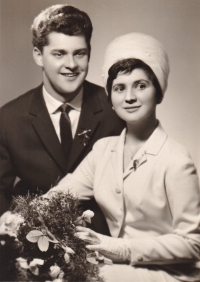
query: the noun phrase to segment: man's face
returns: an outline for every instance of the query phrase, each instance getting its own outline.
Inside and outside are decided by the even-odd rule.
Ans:
[[[43,67],[43,79],[44,85],[48,93],[58,100],[62,101],[69,101],[75,97],[79,92],[86,77],[88,72],[89,51],[84,35],[79,35],[71,36],[56,32],[51,32],[48,36],[49,44],[43,48],[42,54],[37,48],[34,48],[34,52],[37,52],[37,59],[35,59],[37,64]]]

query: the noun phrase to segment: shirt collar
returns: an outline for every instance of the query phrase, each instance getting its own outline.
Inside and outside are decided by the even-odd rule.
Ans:
[[[49,114],[52,114],[56,112],[57,110],[63,103],[59,101],[50,95],[46,90],[44,86],[43,87],[43,95]],[[82,88],[78,95],[74,97],[74,99],[68,103],[67,104],[71,106],[74,109],[80,112],[81,111],[81,107],[83,98],[83,88]]]

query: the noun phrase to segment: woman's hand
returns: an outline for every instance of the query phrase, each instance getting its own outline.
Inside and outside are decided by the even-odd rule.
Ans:
[[[76,236],[78,237],[87,243],[89,243],[90,244],[86,246],[89,250],[98,251],[102,254],[111,259],[115,262],[124,262],[128,259],[130,259],[130,255],[129,240],[125,240],[120,238],[115,238],[107,236],[97,233],[94,231],[88,228],[82,227],[77,227],[77,231]]]
[[[48,193],[42,195],[43,198],[45,198],[49,199],[55,195],[55,193],[60,192],[64,192],[62,193],[66,192],[66,187],[62,186],[56,186],[52,188],[47,192]]]
[[[76,236],[87,243],[94,245],[96,245],[101,244],[101,240],[104,235],[102,235],[88,228],[79,226],[75,229],[79,232],[76,233]],[[106,235],[105,237],[107,237]]]

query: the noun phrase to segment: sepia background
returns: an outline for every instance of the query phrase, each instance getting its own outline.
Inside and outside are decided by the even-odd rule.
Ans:
[[[0,106],[24,93],[30,89],[35,87],[41,83],[41,69],[36,66],[32,58],[32,48],[30,27],[34,18],[40,11],[53,4],[70,4],[88,13],[92,21],[94,28],[92,40],[92,50],[89,73],[87,79],[97,84],[102,85],[101,71],[102,61],[105,49],[108,43],[113,39],[119,35],[135,31],[152,35],[160,41],[165,47],[169,56],[171,69],[169,80],[169,85],[162,104],[158,106],[158,117],[163,126],[170,136],[185,145],[188,149],[195,163],[197,170],[200,176],[200,59],[200,0],[65,0],[0,0],[0,38],[1,42],[0,47]]]

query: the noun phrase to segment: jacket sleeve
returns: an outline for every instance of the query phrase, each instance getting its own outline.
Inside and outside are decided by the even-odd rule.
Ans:
[[[99,159],[104,146],[104,139],[100,139],[102,140],[97,141],[93,147],[92,151],[87,155],[72,174],[70,173],[65,176],[53,190],[71,191],[74,195],[79,197],[80,200],[88,200],[94,197],[93,189],[94,183],[94,179],[96,163],[97,163]]]
[[[4,213],[9,207],[12,197],[12,191],[15,178],[15,175],[13,166],[6,139],[6,121],[3,116],[2,110],[0,110],[0,214]]]
[[[132,264],[166,264],[184,262],[191,260],[200,260],[200,194],[199,183],[195,168],[189,156],[186,156],[172,160],[167,169],[165,178],[166,188],[165,186],[166,195],[171,211],[173,226],[172,225],[173,231],[156,237],[150,238],[132,239],[130,240],[131,252],[131,260]]]

